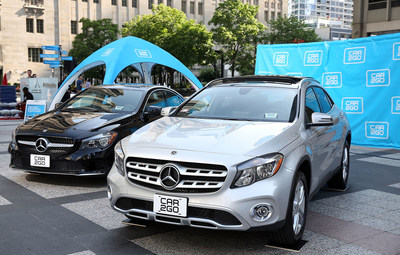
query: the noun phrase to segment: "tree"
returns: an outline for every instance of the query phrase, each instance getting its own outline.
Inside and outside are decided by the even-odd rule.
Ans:
[[[238,0],[227,0],[227,1],[220,3],[216,9],[212,18],[209,23],[209,25],[214,25],[210,32],[213,32],[213,39],[215,43],[221,46],[222,53],[229,63],[232,76],[234,76],[234,70],[238,71],[242,73],[247,73],[251,68],[251,62],[253,62],[253,73],[254,71],[254,62],[256,45],[261,42],[267,28],[255,18],[258,11],[258,6],[256,6],[245,4]],[[240,61],[239,65],[236,64]]]
[[[305,43],[309,42],[313,42],[320,41],[320,39],[316,33],[314,29],[310,28],[307,24],[304,23],[304,20],[300,20],[294,16],[288,17],[279,17],[277,20],[269,22],[270,26],[270,32],[268,35],[268,39],[269,43],[274,44],[294,43],[305,42]]]
[[[208,64],[215,60],[215,54],[213,50],[212,33],[208,31],[204,24],[199,24],[194,20],[188,20],[186,16],[182,11],[161,4],[152,8],[153,14],[145,15],[139,15],[135,17],[130,21],[124,24],[121,33],[124,36],[133,36],[141,38],[154,44],[162,48],[177,58],[187,67],[191,67],[195,64]]]
[[[79,64],[81,62],[97,50],[110,43],[117,40],[118,29],[118,25],[112,23],[112,19],[91,20],[86,18],[82,18],[79,22],[82,23],[82,33],[79,33],[75,38],[72,44],[73,46],[69,53],[72,56],[76,59]],[[95,78],[103,79],[104,71],[102,67],[98,68],[94,68],[85,75],[90,77]]]

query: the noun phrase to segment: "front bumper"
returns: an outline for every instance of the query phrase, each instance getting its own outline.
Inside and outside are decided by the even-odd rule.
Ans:
[[[30,165],[30,153],[21,149],[16,145],[11,142],[7,150],[11,155],[11,159],[9,167],[18,170],[36,173],[81,176],[103,176],[108,173],[112,165],[112,158],[107,156],[108,152],[105,151],[96,153],[87,152],[86,154],[84,153],[79,157],[72,157],[69,154],[59,155],[47,153],[43,153],[35,152],[34,154],[50,155],[50,167],[35,167]]]
[[[275,230],[283,226],[286,216],[287,208],[294,172],[283,167],[279,171],[274,177],[258,182],[246,187],[230,189],[230,185],[233,180],[236,171],[230,171],[224,184],[219,191],[208,193],[176,193],[151,189],[131,183],[126,178],[119,174],[114,165],[108,176],[108,182],[110,197],[110,204],[113,209],[124,214],[129,217],[178,225],[212,229],[235,230],[245,231],[246,230]],[[188,198],[187,217],[178,217],[162,214],[158,214],[153,211],[153,202],[155,194],[182,197]],[[267,220],[259,222],[252,217],[252,208],[260,204],[269,204],[273,210],[271,215]]]

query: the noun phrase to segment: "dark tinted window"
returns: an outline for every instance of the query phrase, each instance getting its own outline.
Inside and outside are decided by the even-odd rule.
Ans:
[[[173,106],[177,106],[181,104],[182,100],[178,95],[174,93],[169,91],[165,91],[166,99],[166,105],[164,106],[168,107]]]
[[[164,95],[163,91],[159,90],[152,92],[149,97],[147,101],[145,109],[146,107],[146,110],[148,106],[152,106],[165,107],[165,104]]]
[[[317,99],[314,92],[311,87],[307,89],[306,94],[306,106],[305,104],[306,115],[308,119],[308,121],[311,121],[311,117],[312,113],[317,112],[321,112]]]
[[[315,93],[322,108],[322,112],[325,113],[329,112],[331,110],[332,106],[332,105],[329,98],[326,94],[321,88],[317,87],[313,87]]]

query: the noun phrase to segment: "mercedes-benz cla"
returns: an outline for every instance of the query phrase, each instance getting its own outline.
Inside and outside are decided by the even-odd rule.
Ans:
[[[37,173],[82,176],[107,175],[114,161],[114,147],[117,142],[135,131],[142,126],[160,117],[162,107],[169,106],[177,106],[183,101],[183,97],[168,87],[140,84],[133,85],[121,84],[105,85],[92,87],[83,91],[53,110],[29,120],[15,129],[8,150],[11,155],[10,167],[14,169]]]
[[[117,144],[115,148],[115,162],[108,176],[108,193],[112,208],[124,214],[129,218],[204,228],[232,230],[263,230],[272,231],[274,240],[283,243],[294,243],[301,238],[305,228],[308,200],[326,183],[336,188],[346,188],[349,174],[349,150],[351,139],[351,132],[346,116],[333,101],[324,89],[314,79],[285,76],[252,76],[246,77],[217,79],[176,108],[163,108],[164,117],[143,127]]]

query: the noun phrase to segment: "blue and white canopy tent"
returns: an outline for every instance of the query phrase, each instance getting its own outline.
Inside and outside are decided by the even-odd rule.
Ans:
[[[144,83],[151,84],[151,72],[153,67],[157,64],[166,66],[176,70],[186,77],[197,91],[203,87],[199,80],[194,76],[192,72],[177,59],[168,52],[153,44],[139,38],[128,36],[111,43],[98,50],[84,60],[72,71],[59,88],[50,105],[49,110],[54,109],[56,103],[60,102],[69,85],[73,83],[82,73],[97,66],[105,65],[106,67],[105,78],[104,76],[103,84],[113,84],[119,73],[129,66],[136,68],[141,76]]]

